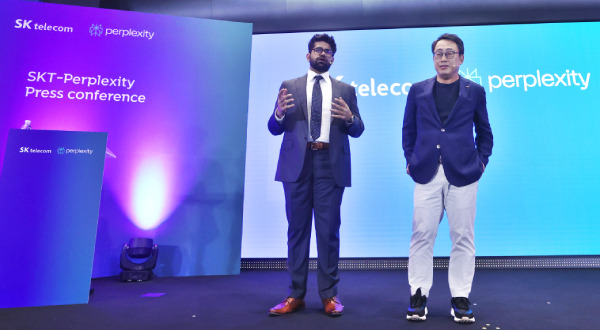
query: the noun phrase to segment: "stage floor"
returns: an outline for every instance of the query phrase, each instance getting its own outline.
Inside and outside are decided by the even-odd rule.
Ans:
[[[435,270],[434,285],[429,296],[427,321],[416,323],[405,320],[409,297],[406,270],[368,271],[342,271],[338,294],[345,307],[343,316],[334,318],[324,315],[316,287],[316,274],[312,270],[309,276],[309,291],[306,298],[307,308],[293,314],[274,317],[268,315],[267,310],[285,298],[287,290],[287,273],[283,271],[244,271],[238,276],[175,277],[157,278],[146,282],[122,283],[115,277],[94,279],[89,304],[5,309],[0,309],[0,329],[318,329],[331,328],[354,329],[450,329],[467,327],[474,329],[600,329],[600,269],[535,269],[493,270],[485,269],[476,271],[471,300],[476,320],[473,325],[454,324],[450,315],[450,297],[446,270]]]

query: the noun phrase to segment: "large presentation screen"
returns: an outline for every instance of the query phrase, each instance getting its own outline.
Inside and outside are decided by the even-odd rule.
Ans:
[[[597,165],[600,160],[600,131],[595,127],[600,121],[598,101],[600,94],[598,55],[600,48],[600,23],[548,24],[400,29],[331,32],[339,47],[329,74],[356,87],[359,108],[365,124],[365,132],[359,139],[351,139],[352,169],[352,187],[345,190],[342,206],[341,257],[407,257],[411,232],[414,183],[405,172],[406,163],[401,145],[402,123],[407,94],[411,84],[435,76],[431,43],[443,33],[456,33],[464,40],[466,57],[459,73],[485,87],[490,122],[494,136],[493,154],[479,185],[477,215],[475,223],[477,255],[482,256],[580,255],[600,254],[600,228],[596,211],[600,201]],[[314,33],[253,35],[246,169],[242,257],[286,257],[286,223],[282,185],[274,177],[282,136],[271,136],[267,129],[267,121],[273,110],[281,81],[305,75],[309,66],[306,58],[308,41]],[[434,252],[436,256],[448,256],[451,244],[445,217],[440,226]],[[311,256],[316,256],[313,233]]]

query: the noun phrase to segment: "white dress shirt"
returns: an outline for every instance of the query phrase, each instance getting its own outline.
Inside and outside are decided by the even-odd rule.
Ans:
[[[308,142],[320,142],[329,143],[329,135],[331,123],[332,85],[328,71],[320,74],[324,78],[319,81],[322,93],[322,106],[321,129],[321,133],[317,140],[318,141],[313,141],[309,133],[308,138]],[[307,96],[308,124],[308,132],[310,132],[310,124],[312,100],[312,93],[315,80],[316,72],[309,70],[307,76],[306,94]]]

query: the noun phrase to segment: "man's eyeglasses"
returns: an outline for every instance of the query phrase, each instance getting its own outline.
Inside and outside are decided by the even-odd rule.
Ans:
[[[334,55],[333,54],[333,51],[330,49],[324,49],[320,47],[315,47],[317,48],[311,49],[315,52],[320,55],[320,54],[325,53],[325,55],[330,56]]]
[[[458,52],[451,50],[449,50],[445,52],[439,51],[434,52],[434,56],[435,60],[441,60],[444,55],[445,55],[447,59],[453,59],[454,57]]]

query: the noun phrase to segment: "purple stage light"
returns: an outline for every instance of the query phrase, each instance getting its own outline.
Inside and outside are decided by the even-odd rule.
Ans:
[[[143,297],[159,297],[164,295],[167,293],[147,293],[143,295],[140,296]]]
[[[132,182],[132,202],[129,206],[132,220],[136,226],[142,229],[147,230],[153,229],[159,226],[165,219],[172,206],[168,200],[171,190],[169,186],[169,171],[166,164],[163,160],[155,158],[145,158],[141,163],[137,169]]]

